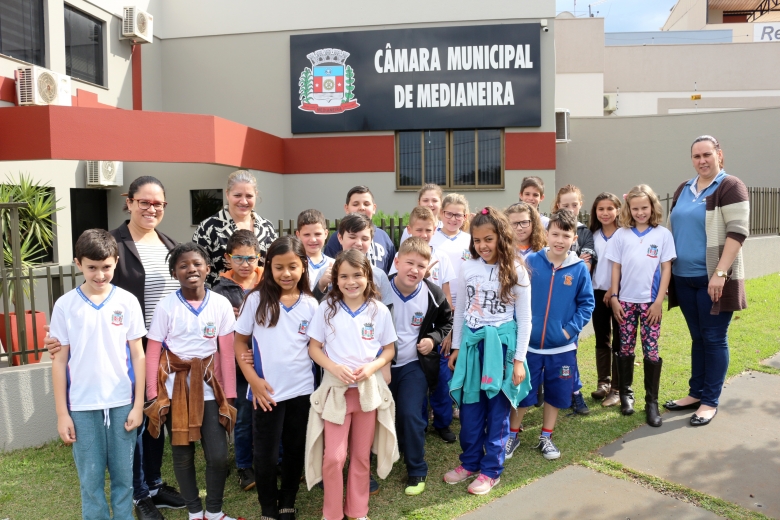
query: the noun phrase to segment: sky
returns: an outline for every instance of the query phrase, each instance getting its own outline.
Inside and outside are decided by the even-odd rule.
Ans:
[[[588,5],[592,4],[593,15],[605,18],[605,32],[619,32],[656,31],[660,29],[668,17],[671,8],[676,4],[678,0],[576,0],[576,16],[588,17]],[[575,12],[575,0],[556,0],[556,10],[558,14],[563,11]]]

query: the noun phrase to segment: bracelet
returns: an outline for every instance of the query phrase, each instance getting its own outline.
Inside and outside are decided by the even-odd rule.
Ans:
[[[613,298],[618,298],[618,294],[611,294],[610,299]]]

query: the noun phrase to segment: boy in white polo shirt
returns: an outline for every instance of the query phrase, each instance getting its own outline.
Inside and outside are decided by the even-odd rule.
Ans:
[[[418,495],[424,491],[428,468],[424,457],[425,433],[428,418],[420,413],[428,388],[436,388],[439,379],[440,353],[436,348],[452,329],[452,312],[444,293],[431,279],[423,277],[429,268],[431,251],[427,241],[418,237],[411,237],[402,243],[394,263],[397,274],[392,275],[390,280],[393,302],[393,320],[398,338],[395,363],[391,369],[391,381],[389,386],[396,404],[396,427],[400,449],[403,453],[408,475],[406,495]]]
[[[109,518],[109,508],[104,492],[106,467],[109,471],[111,491],[111,509],[115,519],[133,519],[132,470],[137,428],[142,424],[144,398],[145,364],[141,338],[147,333],[139,301],[132,294],[111,284],[118,257],[118,247],[114,238],[106,230],[92,229],[82,233],[75,246],[75,263],[84,276],[84,283],[58,299],[52,313],[50,335],[62,344],[62,352],[53,359],[52,371],[59,436],[67,444],[73,444],[73,454],[80,482],[83,519]]]

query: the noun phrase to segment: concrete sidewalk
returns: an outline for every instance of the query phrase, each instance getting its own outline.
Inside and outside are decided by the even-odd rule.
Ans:
[[[724,387],[717,417],[708,426],[695,428],[688,423],[692,412],[664,413],[661,428],[641,427],[599,450],[602,455],[615,460],[630,468],[674,482],[775,518],[780,518],[780,389],[780,376],[754,372],[735,377]],[[580,466],[569,466],[564,469],[517,490],[462,517],[467,520],[494,520],[498,518],[658,518],[692,519],[717,518],[713,513],[627,481],[616,479]],[[764,363],[780,369],[780,353]]]

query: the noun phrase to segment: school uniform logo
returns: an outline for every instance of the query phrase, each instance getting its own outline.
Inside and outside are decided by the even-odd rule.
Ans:
[[[463,250],[461,258],[464,261],[470,260],[471,258],[471,256],[469,250]]]
[[[214,322],[207,322],[203,330],[203,337],[209,339],[215,338],[216,336],[216,326]]]
[[[327,115],[338,114],[360,107],[353,93],[355,88],[355,74],[351,66],[344,64],[351,53],[339,49],[328,48],[314,51],[306,55],[313,67],[305,67],[299,78],[299,110],[312,112],[319,115]]]
[[[421,326],[423,322],[424,317],[423,313],[418,311],[413,315],[411,325],[417,327]]]
[[[364,324],[363,328],[361,330],[361,335],[363,340],[373,340],[375,336],[375,331],[374,324],[370,322]]]
[[[308,326],[309,326],[309,321],[307,320],[302,320],[299,325],[298,332],[298,334],[305,335],[306,335]]]
[[[115,310],[112,314],[112,325],[117,326],[121,326],[123,323],[123,312],[120,310]]]
[[[440,272],[438,265],[437,266],[432,269],[431,268],[430,275],[433,281],[438,282],[440,278],[439,273],[440,275],[439,270]]]
[[[573,277],[571,274],[566,274],[564,277],[563,284],[567,286],[571,286],[572,285]]]
[[[651,244],[648,249],[647,252],[647,257],[653,258],[654,259],[658,257],[658,246],[654,244]]]
[[[569,366],[562,366],[560,370],[560,379],[570,379],[572,376],[571,371],[571,367]]]

